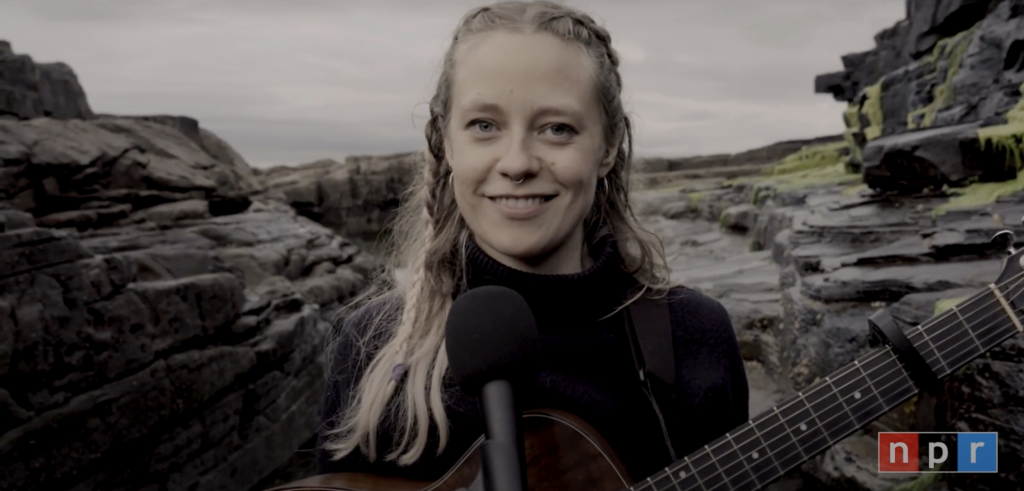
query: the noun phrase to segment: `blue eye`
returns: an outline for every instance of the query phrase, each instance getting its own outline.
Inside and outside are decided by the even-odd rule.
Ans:
[[[495,129],[495,125],[489,121],[481,120],[474,120],[468,125],[477,130],[482,132],[487,133]]]
[[[550,126],[547,128],[551,135],[557,137],[566,137],[576,135],[578,132],[572,127],[566,124],[559,123]]]

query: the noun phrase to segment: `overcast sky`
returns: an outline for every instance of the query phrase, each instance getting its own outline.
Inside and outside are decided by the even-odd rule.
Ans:
[[[461,15],[480,1],[446,0],[365,1],[153,0],[2,0],[0,7],[0,38],[10,41],[15,52],[29,54],[38,62],[65,61],[76,71],[94,111],[103,113],[189,115],[231,143],[254,166],[303,163],[322,158],[343,159],[345,155],[407,151],[421,148],[429,100],[450,35]],[[814,75],[841,69],[840,55],[873,48],[873,34],[905,17],[904,0],[574,0],[567,3],[587,10],[609,29],[622,58],[626,105],[636,122],[638,154],[676,156],[740,151],[786,139],[804,138],[842,132],[842,105],[827,95],[813,94]]]

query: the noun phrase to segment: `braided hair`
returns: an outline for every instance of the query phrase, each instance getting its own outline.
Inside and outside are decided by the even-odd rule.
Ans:
[[[453,72],[460,47],[473,37],[500,30],[550,34],[581,46],[590,60],[602,112],[606,155],[613,165],[596,191],[594,202],[584,221],[587,243],[593,242],[600,230],[610,230],[619,244],[625,267],[641,284],[656,292],[666,292],[670,284],[663,249],[657,237],[641,228],[629,202],[629,169],[632,157],[632,128],[621,101],[622,85],[618,55],[612,47],[611,34],[586,13],[551,1],[510,1],[479,7],[466,14],[456,30],[444,61],[434,96],[430,99],[430,116],[425,129],[427,147],[421,154],[422,167],[392,226],[387,271],[349,310],[393,292],[401,296],[400,312],[381,312],[372,319],[364,339],[383,339],[381,348],[369,360],[348,406],[342,412],[338,425],[328,433],[325,448],[337,460],[359,448],[372,461],[377,458],[377,439],[381,423],[387,420],[397,443],[384,457],[403,466],[416,462],[425,450],[432,425],[439,436],[439,454],[449,441],[442,388],[448,364],[444,343],[445,322],[456,291],[465,286],[465,245],[470,233],[458,210],[445,145],[445,133],[449,118]]]

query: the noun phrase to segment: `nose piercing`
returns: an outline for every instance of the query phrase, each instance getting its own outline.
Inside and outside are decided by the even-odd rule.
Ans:
[[[524,182],[525,178],[525,176],[524,176],[520,178],[521,179],[511,181],[515,184],[520,184]]]

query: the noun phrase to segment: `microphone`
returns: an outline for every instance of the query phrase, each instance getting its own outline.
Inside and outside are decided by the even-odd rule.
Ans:
[[[484,484],[487,491],[526,491],[525,451],[520,423],[521,415],[514,396],[514,386],[533,376],[539,341],[539,336],[533,315],[526,301],[512,289],[496,286],[484,286],[462,293],[453,304],[446,323],[446,348],[451,374],[464,392],[480,398],[484,420],[486,437],[481,449]]]

